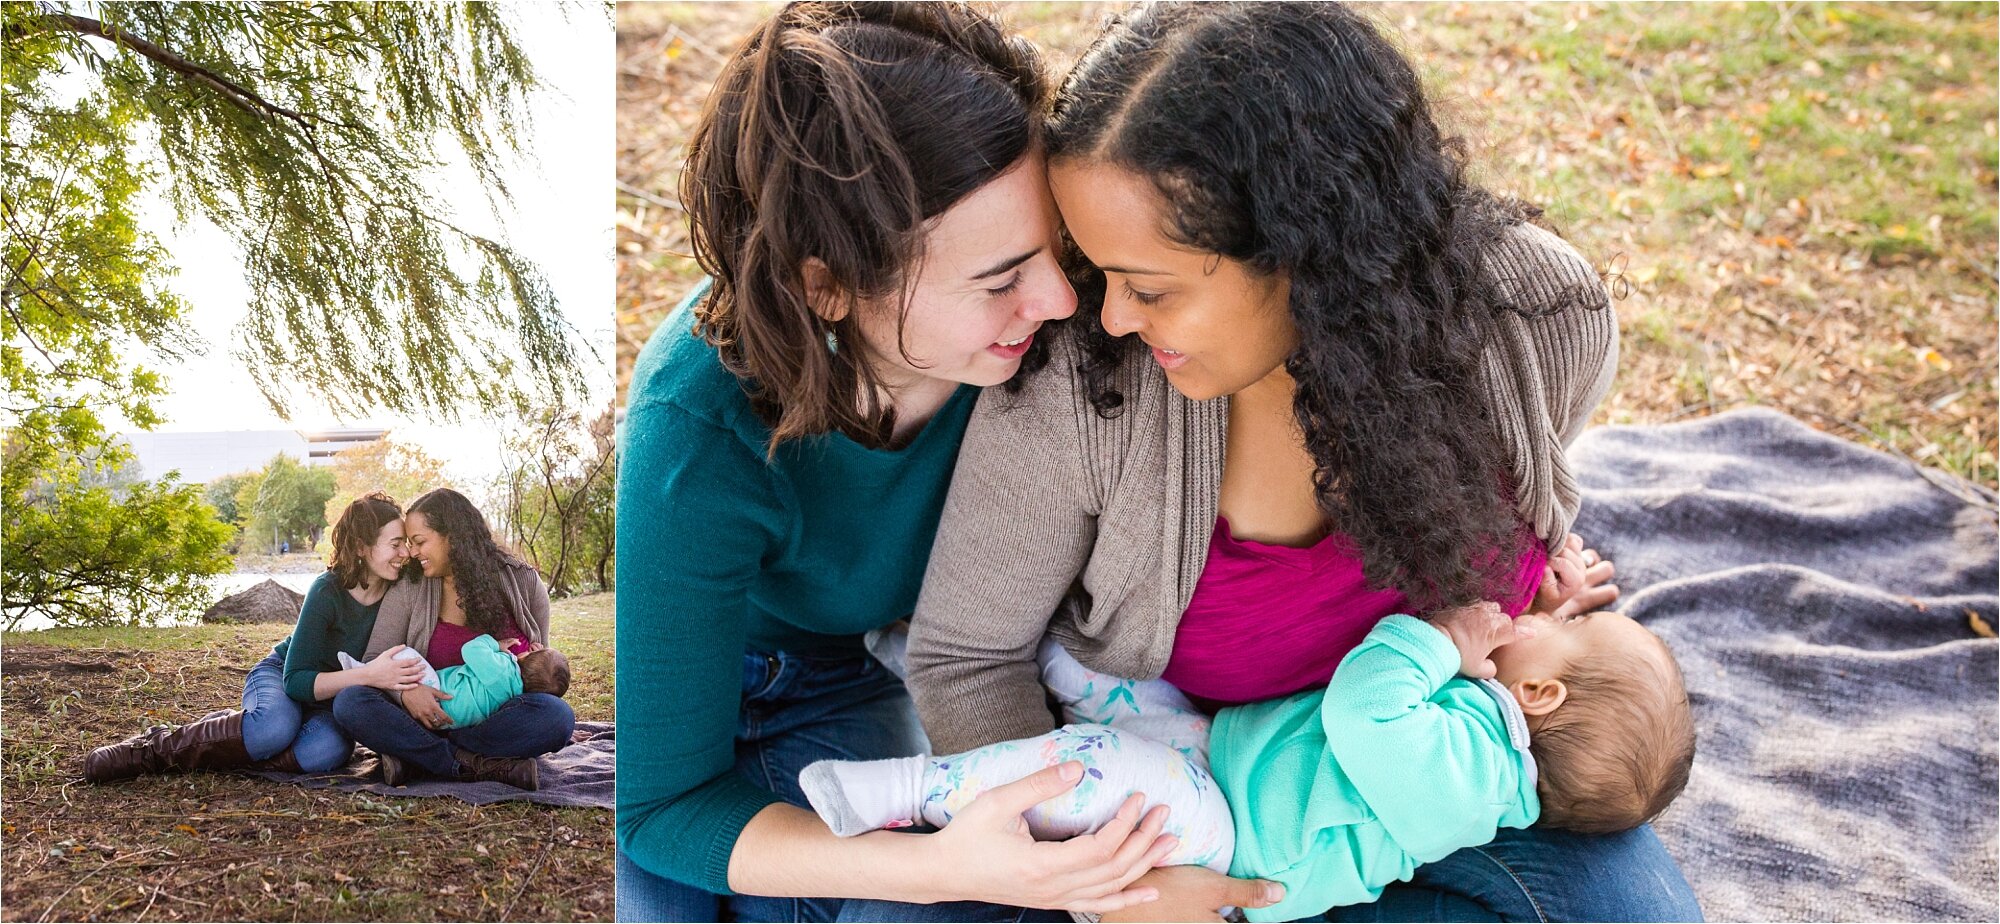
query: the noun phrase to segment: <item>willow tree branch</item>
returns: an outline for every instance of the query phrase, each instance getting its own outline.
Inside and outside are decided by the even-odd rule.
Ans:
[[[108,28],[100,21],[68,13],[50,12],[47,17],[53,24],[73,32],[107,40],[132,51],[170,70],[188,77],[220,93],[240,108],[259,116],[278,115],[306,127],[308,116],[270,102],[254,91],[158,45],[120,29]]]

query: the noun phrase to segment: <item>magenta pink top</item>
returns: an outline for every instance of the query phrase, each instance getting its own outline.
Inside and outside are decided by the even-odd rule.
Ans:
[[[426,660],[436,669],[463,665],[462,649],[464,645],[482,634],[469,628],[440,620],[435,627],[426,652]],[[528,649],[529,643],[511,620],[496,636],[506,650],[518,653]]]
[[[1369,591],[1358,550],[1344,534],[1332,534],[1308,549],[1279,546],[1234,539],[1225,518],[1218,517],[1205,566],[1177,630],[1173,651],[1163,677],[1193,697],[1212,706],[1250,703],[1327,685],[1338,663],[1384,616],[1407,612],[1405,596],[1394,590]],[[1524,547],[1513,599],[1499,601],[1510,615],[1519,615],[1532,601],[1546,563],[1546,551],[1525,526],[1520,541]]]

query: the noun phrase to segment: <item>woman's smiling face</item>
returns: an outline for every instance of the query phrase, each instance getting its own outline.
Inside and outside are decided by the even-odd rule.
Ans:
[[[1050,165],[1051,187],[1070,234],[1087,257],[1105,273],[1107,286],[1100,321],[1112,336],[1135,334],[1148,345],[1172,385],[1189,399],[1200,400],[1237,393],[1277,373],[1299,339],[1289,313],[1289,281],[1283,276],[1261,276],[1241,262],[1181,245],[1166,236],[1167,214],[1158,191],[1147,177],[1115,165],[1064,157]]]
[[[408,557],[418,560],[425,577],[443,578],[451,575],[450,546],[446,537],[432,528],[424,514],[420,512],[410,512],[404,519],[405,546]]]
[[[366,560],[367,566],[373,575],[387,581],[395,581],[400,574],[400,570],[408,558],[403,520],[391,519],[383,524],[374,543],[369,548]]]
[[[857,321],[877,373],[892,387],[922,378],[983,386],[998,385],[1013,376],[1043,322],[1068,316],[1075,311],[1076,297],[1059,265],[1056,253],[1057,218],[1041,154],[1032,152],[1012,168],[982,186],[929,222],[921,264],[908,293],[908,312],[899,320],[898,297],[871,299],[859,305]]]

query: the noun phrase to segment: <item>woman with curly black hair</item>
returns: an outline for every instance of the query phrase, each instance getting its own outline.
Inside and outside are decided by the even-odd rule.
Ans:
[[[511,651],[523,652],[549,644],[549,593],[534,568],[497,545],[481,512],[458,491],[441,487],[416,498],[404,515],[406,549],[413,574],[390,588],[368,640],[366,658],[403,644],[417,651],[437,670],[463,664],[462,646],[482,635],[490,635]],[[450,695],[429,687],[418,686],[396,692],[353,686],[334,697],[334,714],[343,729],[380,756],[385,783],[400,785],[418,770],[437,777],[504,782],[522,789],[537,788],[536,757],[567,745],[576,719],[569,704],[549,693],[525,693],[508,699],[488,719],[467,728],[454,728],[437,701]]]
[[[1570,245],[1535,223],[1535,210],[1495,198],[1468,180],[1459,146],[1439,131],[1414,68],[1362,14],[1334,4],[1148,5],[1112,23],[1067,77],[1048,128],[1051,186],[1079,256],[1074,277],[1081,307],[1066,336],[1049,337],[1048,368],[983,399],[969,424],[911,632],[910,686],[937,754],[1039,735],[1053,728],[1034,659],[1046,631],[1092,669],[1127,678],[1166,678],[1209,706],[1257,702],[1321,685],[1379,619],[1484,600],[1566,616],[1615,601],[1609,566],[1569,533],[1580,499],[1564,453],[1610,385],[1616,366],[1617,323],[1600,276]],[[1336,918],[1682,920],[1700,915],[1690,889],[1649,828],[1597,838],[1528,828],[1424,866],[1372,905],[1334,910]],[[1163,896],[1148,917],[1216,909],[1220,876],[1186,868],[1148,874]]]

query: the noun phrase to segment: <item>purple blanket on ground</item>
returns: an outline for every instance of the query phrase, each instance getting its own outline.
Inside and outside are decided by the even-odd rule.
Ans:
[[[1617,563],[1622,610],[1666,638],[1682,665],[1698,725],[1698,754],[1688,789],[1655,825],[1713,920],[1997,920],[1996,791],[2000,789],[2000,728],[1995,725],[2000,646],[1973,626],[1995,624],[2000,578],[1993,492],[1822,433],[1770,410],[1743,410],[1682,424],[1602,427],[1583,434],[1570,453],[1584,493],[1577,531]]]
[[[325,788],[412,797],[454,797],[476,805],[512,800],[525,800],[542,804],[613,809],[615,788],[615,723],[577,722],[571,744],[554,753],[539,757],[539,790],[529,792],[496,782],[465,782],[423,779],[398,788],[382,784],[375,755],[365,748],[356,747],[355,758],[339,771],[325,774],[298,774],[269,771],[255,772],[257,776],[276,781],[295,783],[310,788]]]

